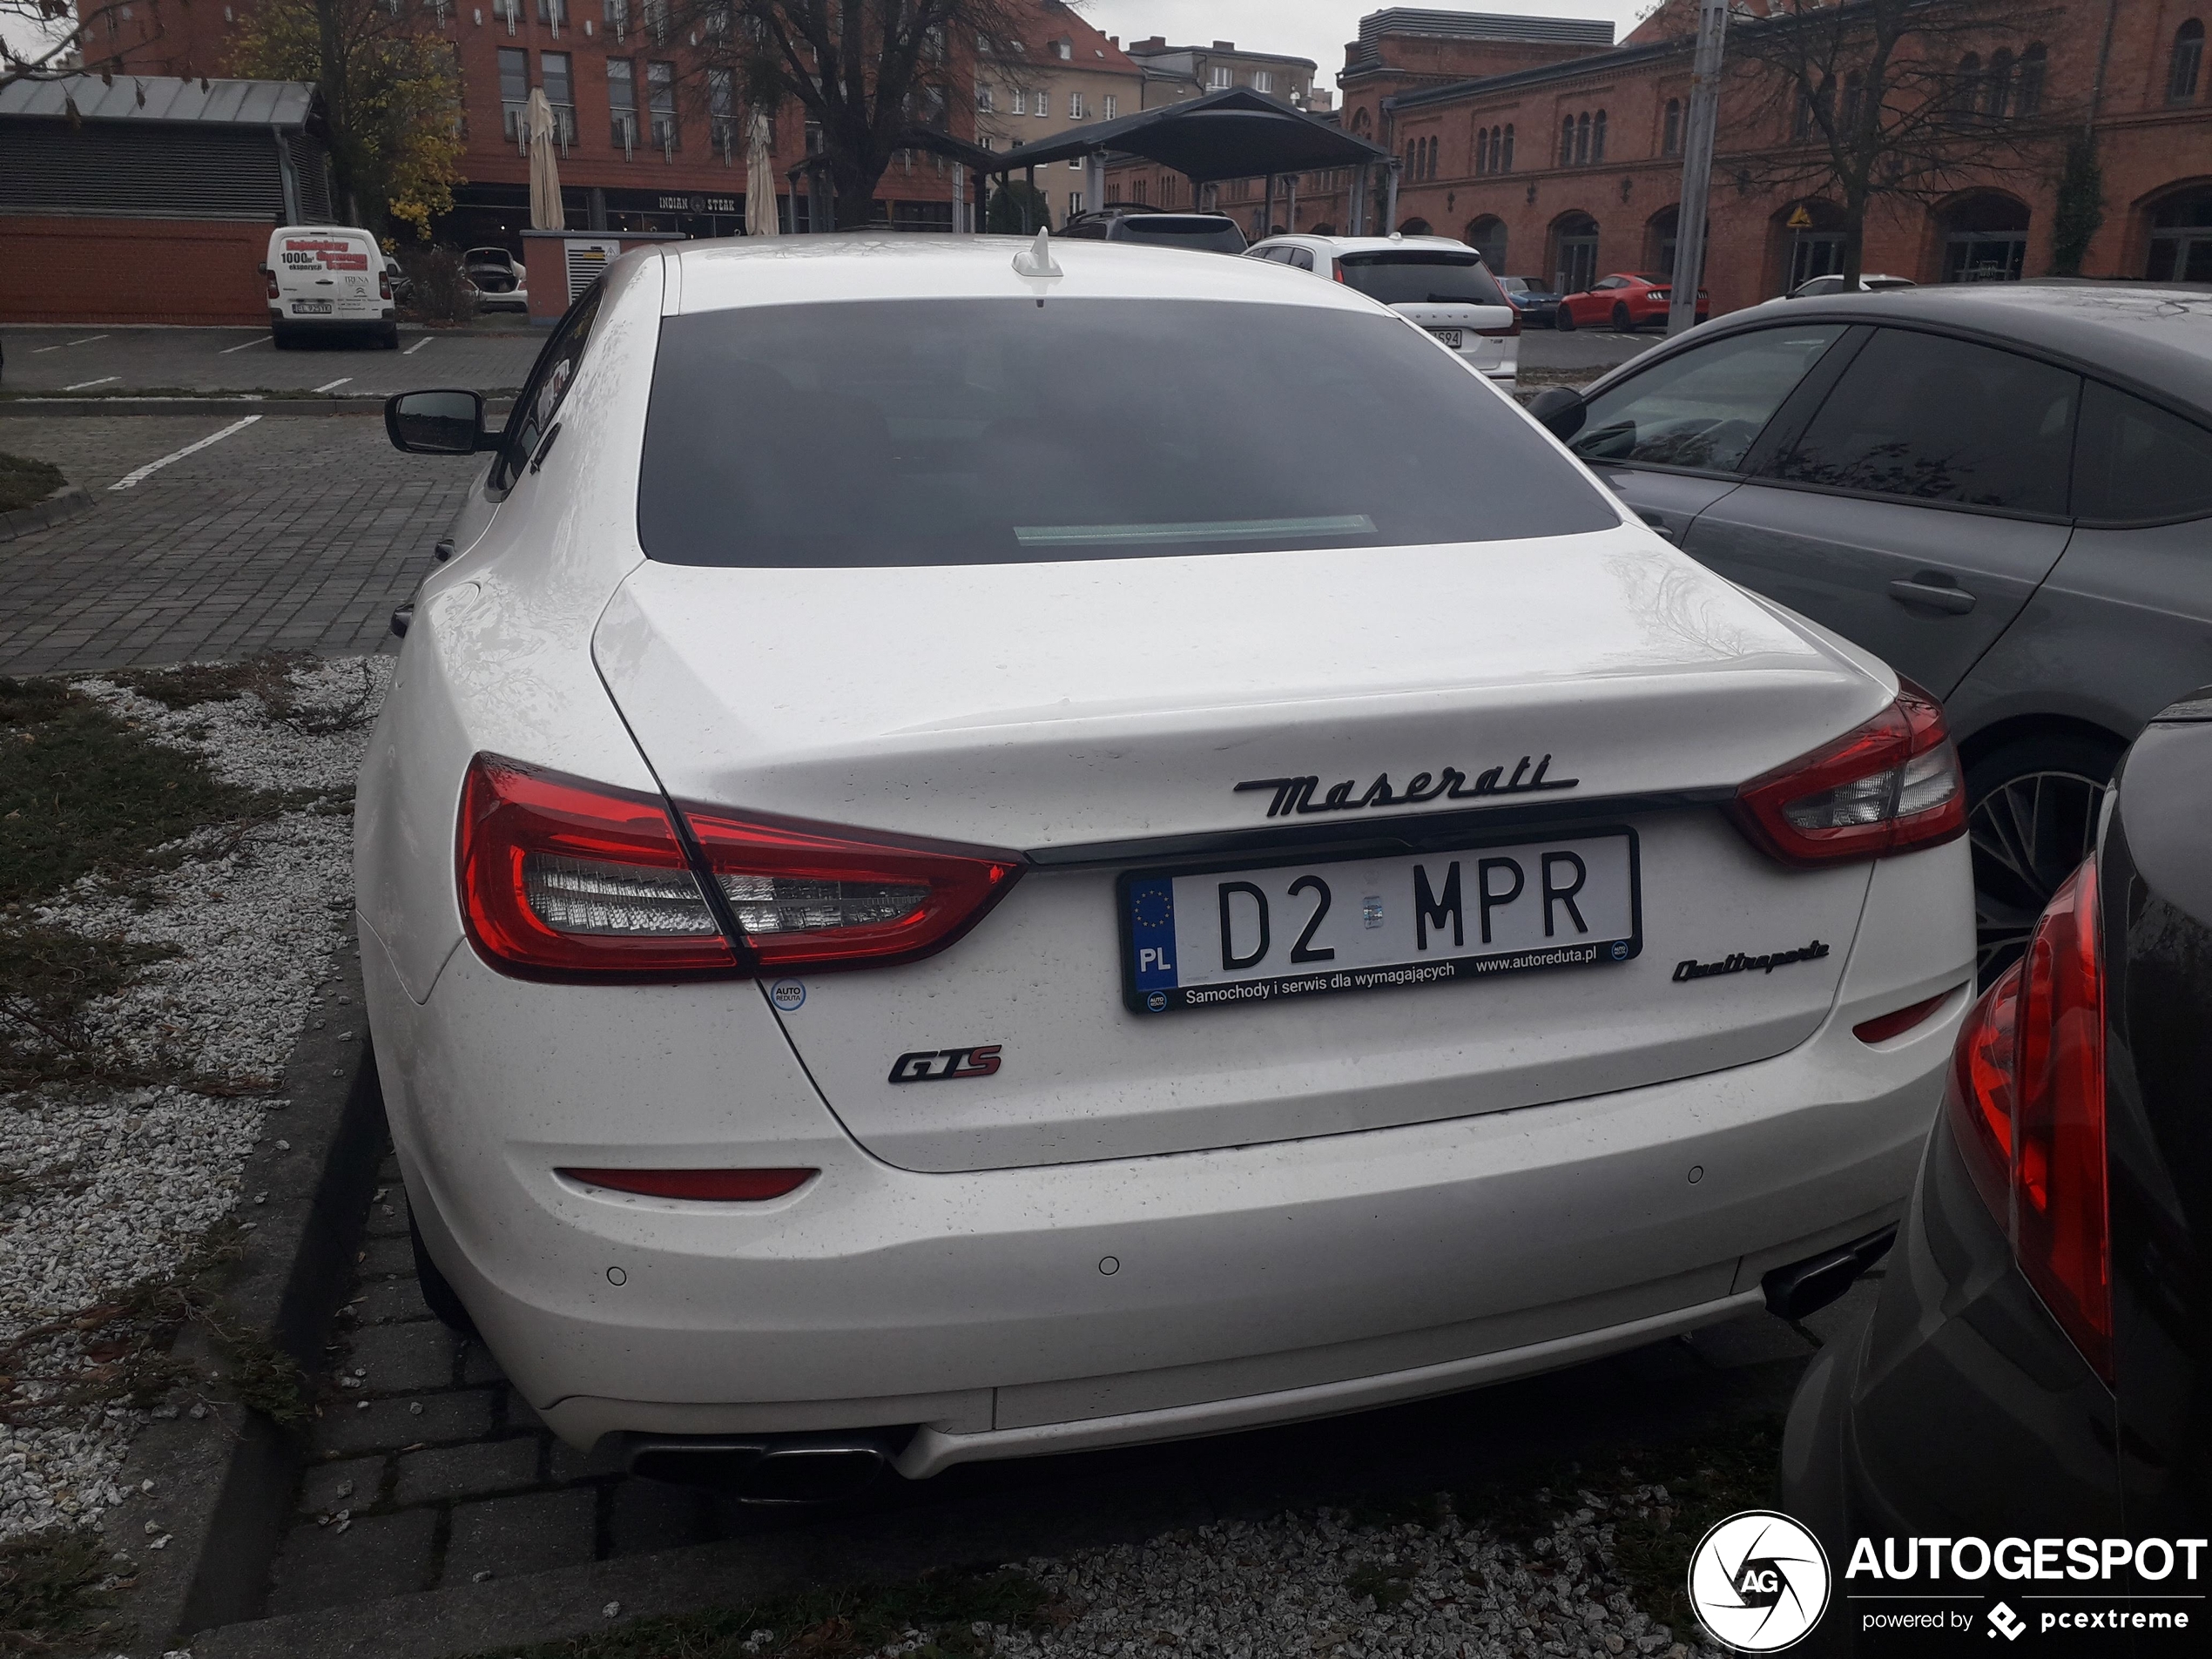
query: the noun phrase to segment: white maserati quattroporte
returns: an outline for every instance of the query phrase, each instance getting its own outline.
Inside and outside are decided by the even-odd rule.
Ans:
[[[1115,243],[833,237],[644,249],[617,260],[553,334],[499,434],[471,393],[408,394],[387,410],[402,448],[488,457],[443,565],[423,584],[361,783],[355,865],[374,1047],[433,1305],[475,1328],[545,1421],[579,1447],[615,1435],[634,1469],[765,1494],[820,1493],[867,1475],[1307,1419],[1564,1366],[1842,1284],[1882,1242],[1908,1190],[1973,976],[1974,944],[1959,769],[1938,708],[1873,658],[1701,569],[1641,523],[1512,401],[1416,327],[1355,292],[1265,265]]]

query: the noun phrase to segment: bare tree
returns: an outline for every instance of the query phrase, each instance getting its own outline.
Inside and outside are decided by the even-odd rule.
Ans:
[[[1833,198],[1844,220],[1844,278],[1852,286],[1860,278],[1868,209],[1883,200],[1928,203],[1986,179],[1993,171],[2035,164],[2065,125],[2044,84],[2044,59],[2020,24],[2013,0],[1772,0],[1766,18],[1744,21],[1730,37],[1732,102],[1749,131],[1781,140],[1724,159],[1740,185],[1787,188]]]
[[[83,72],[85,60],[97,58],[97,52],[86,50],[97,29],[120,11],[121,0],[82,9],[71,0],[0,0],[0,87],[25,79],[52,79]]]
[[[912,129],[948,131],[953,111],[972,99],[976,53],[1024,37],[1040,16],[1036,0],[644,0],[647,29],[664,6],[668,31],[697,37],[693,54],[724,116],[738,93],[751,108],[770,111],[795,102],[819,136],[821,158],[834,191],[834,222],[839,229],[862,228],[870,222],[875,188]]]

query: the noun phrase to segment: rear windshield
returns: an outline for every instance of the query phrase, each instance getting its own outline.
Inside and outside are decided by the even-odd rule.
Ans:
[[[637,529],[649,557],[687,565],[849,567],[1009,563],[1278,550],[1468,542],[1592,532],[1619,523],[1619,511],[1519,413],[1450,354],[1391,317],[1293,305],[1014,297],[739,308],[663,320],[642,457]]]
[[[1477,254],[1428,250],[1392,250],[1341,255],[1338,263],[1346,283],[1385,304],[1440,303],[1505,306],[1510,303]]]
[[[1241,253],[1248,245],[1241,231],[1231,221],[1211,218],[1134,215],[1119,220],[1119,235],[1122,239],[1211,251]]]

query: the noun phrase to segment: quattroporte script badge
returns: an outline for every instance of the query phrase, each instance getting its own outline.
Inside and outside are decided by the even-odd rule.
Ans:
[[[1824,959],[1831,954],[1831,947],[1817,938],[1803,948],[1760,954],[1732,954],[1717,961],[1702,962],[1689,958],[1677,962],[1670,977],[1677,982],[1751,972],[1771,973],[1775,968],[1799,962]]]

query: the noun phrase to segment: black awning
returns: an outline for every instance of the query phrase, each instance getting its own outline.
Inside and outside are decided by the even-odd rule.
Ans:
[[[991,154],[988,170],[1001,173],[1104,152],[1150,159],[1200,182],[1352,166],[1389,159],[1387,151],[1275,98],[1245,88],[1232,88],[1161,108],[1067,131],[1049,139]]]

